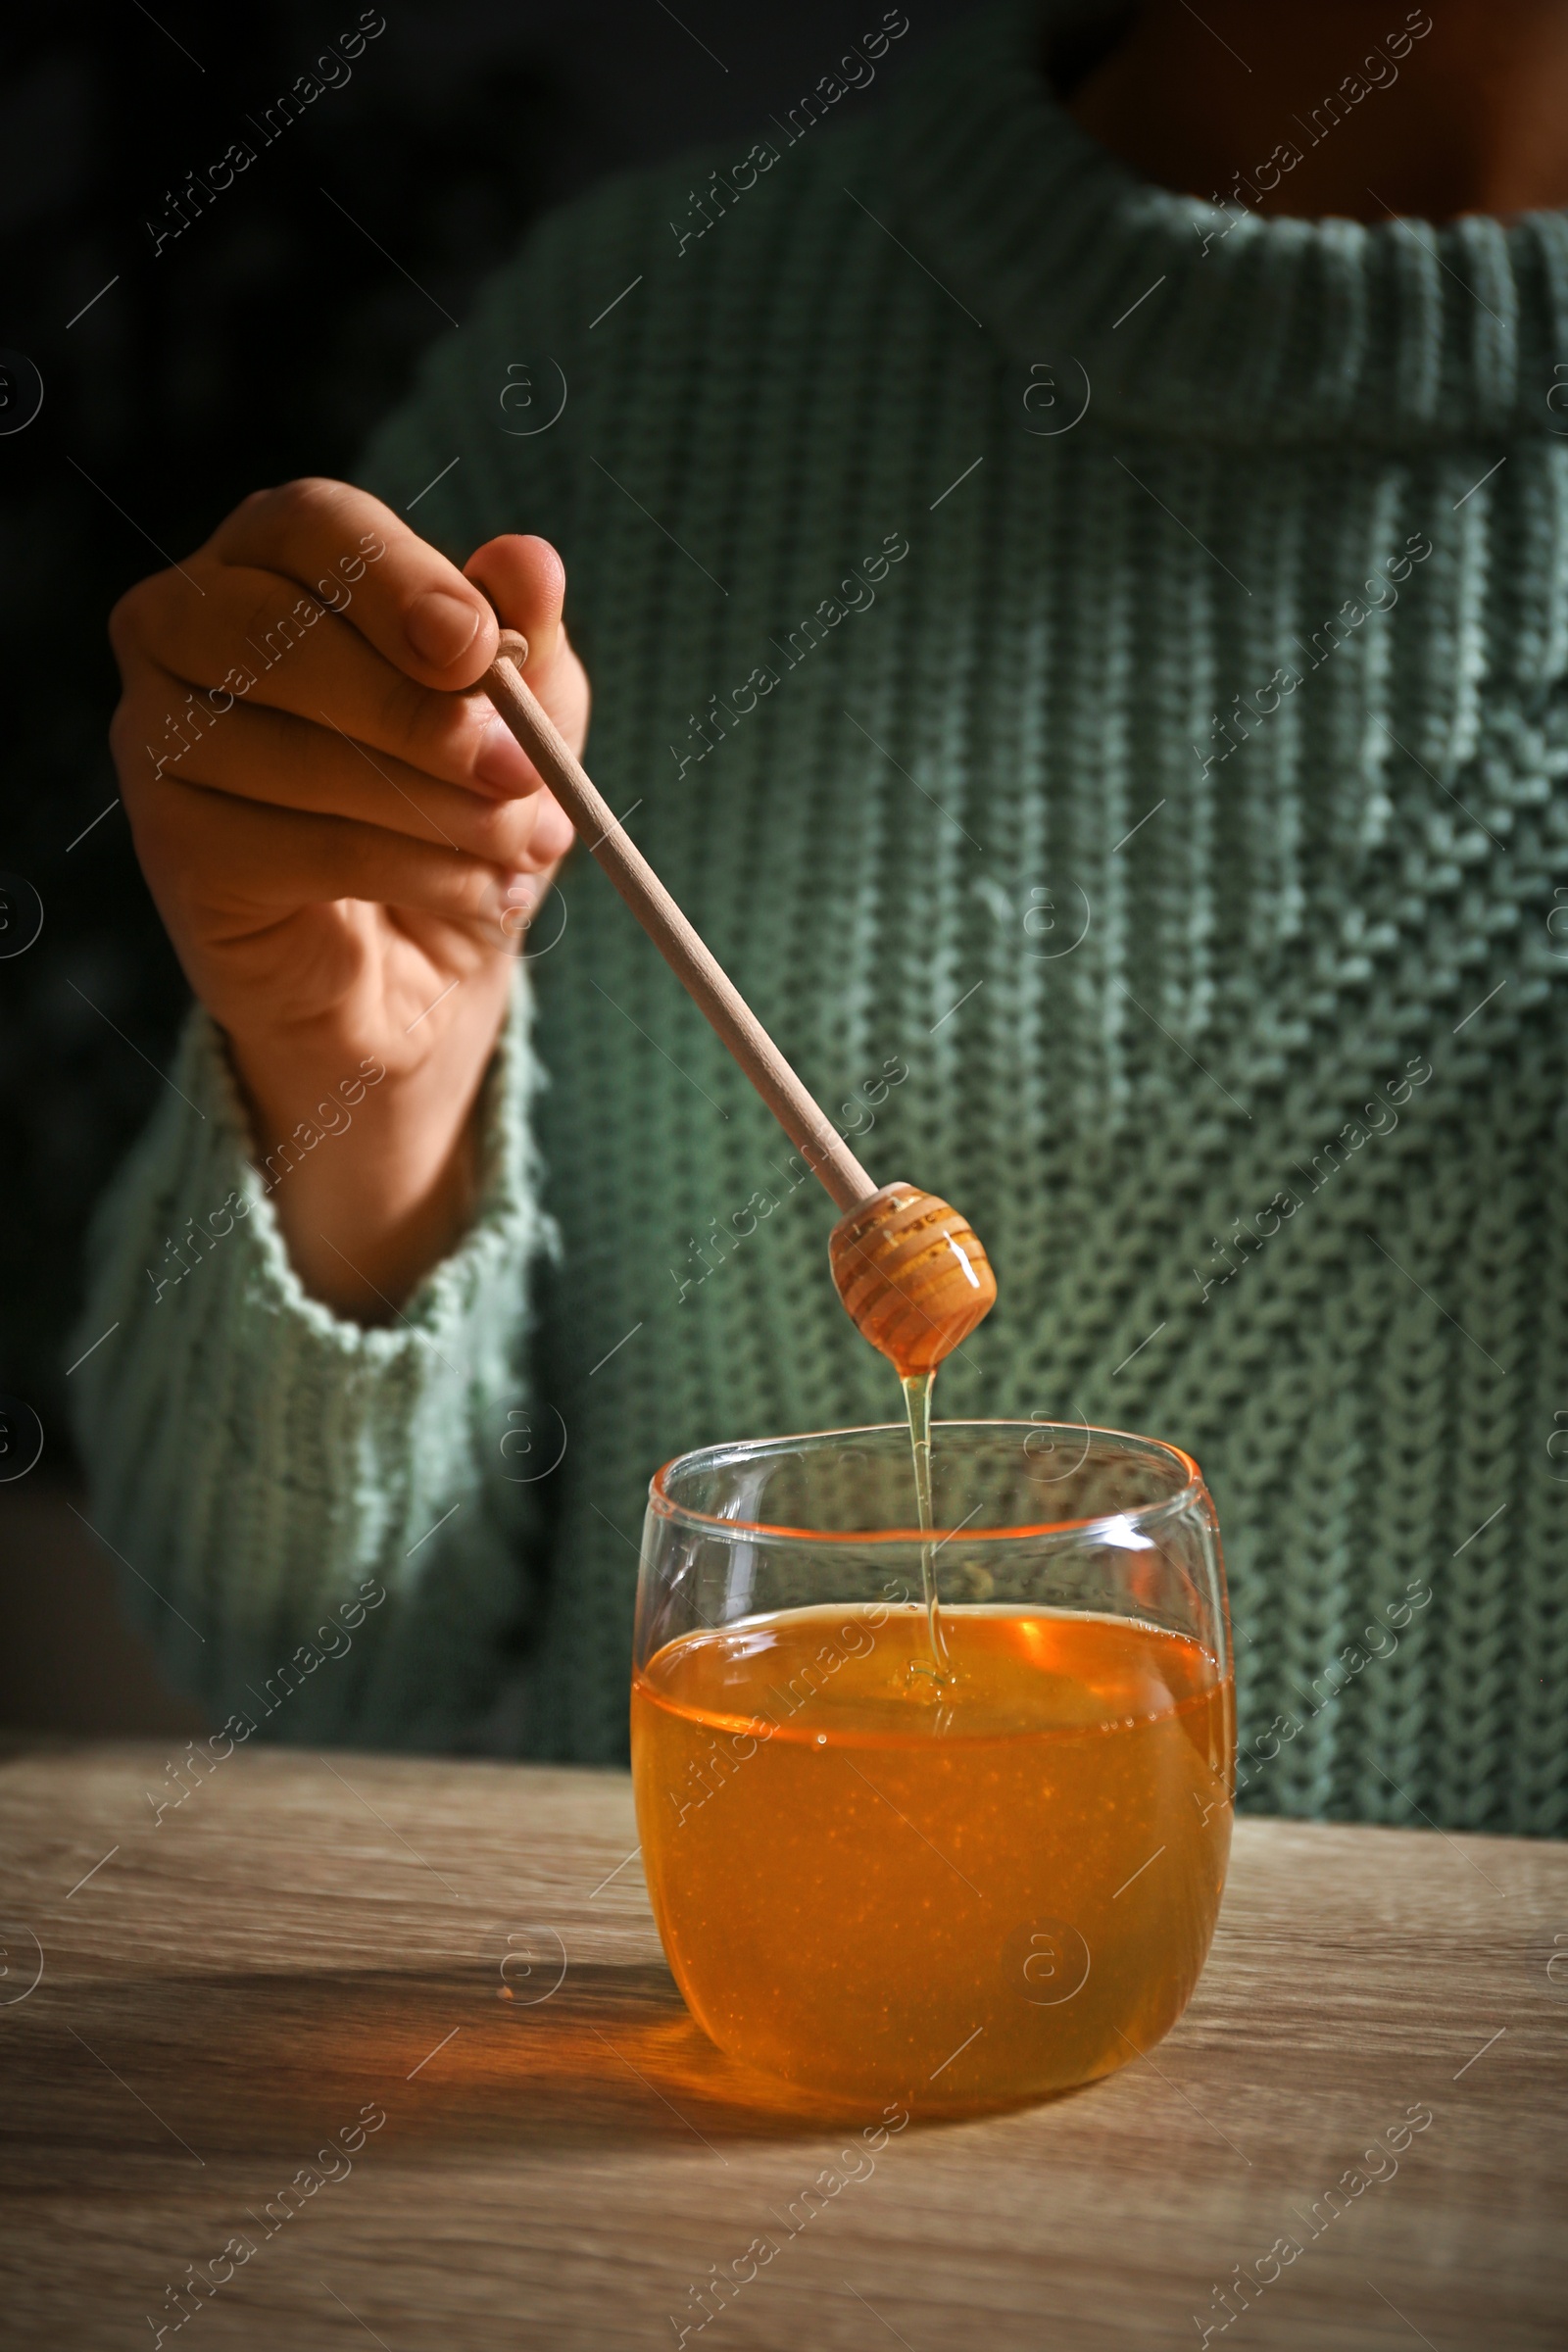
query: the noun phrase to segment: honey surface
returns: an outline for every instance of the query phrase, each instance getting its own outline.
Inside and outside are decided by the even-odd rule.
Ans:
[[[648,1881],[670,1966],[695,2016],[716,2042],[793,2082],[851,2096],[906,2097],[924,2111],[1029,2095],[1104,2074],[1152,2045],[1183,2010],[1208,1949],[1230,1840],[1231,1686],[1198,1642],[1148,1625],[1112,1617],[997,1605],[943,1608],[953,1679],[936,1691],[907,1669],[927,1651],[924,1613],[916,1605],[794,1610],[671,1642],[634,1678],[631,1720],[634,1780]]]

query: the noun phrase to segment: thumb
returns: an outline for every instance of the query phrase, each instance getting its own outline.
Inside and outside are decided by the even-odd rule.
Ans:
[[[562,612],[565,587],[565,569],[560,555],[547,540],[532,534],[508,534],[490,540],[473,553],[464,567],[465,575],[488,595],[503,625],[519,631],[528,640],[527,673],[536,680],[547,674],[563,643]]]

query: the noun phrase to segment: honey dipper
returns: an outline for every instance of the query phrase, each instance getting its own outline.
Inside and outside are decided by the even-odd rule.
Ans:
[[[577,833],[842,1212],[829,1240],[832,1274],[842,1302],[861,1333],[906,1378],[931,1371],[977,1327],[996,1299],[996,1282],[984,1250],[965,1219],[947,1202],[906,1183],[874,1184],[629,837],[520,674],[529,650],[522,635],[503,628],[496,657],[482,681],[484,690],[569,817]]]

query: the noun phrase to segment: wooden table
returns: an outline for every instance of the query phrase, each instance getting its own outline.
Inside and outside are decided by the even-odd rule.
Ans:
[[[1215,2343],[1453,2352],[1563,2344],[1568,2304],[1568,2231],[1563,2229],[1568,1957],[1568,1855],[1563,1846],[1429,1833],[1244,1821],[1213,1954],[1187,2017],[1153,2053],[1087,2091],[986,2121],[911,2123],[869,2159],[855,2124],[799,2110],[721,2057],[689,2019],[661,1957],[640,1875],[628,1781],[610,1773],[240,1749],[156,1822],[147,1792],[172,1793],[162,1748],[27,1749],[0,1764],[6,1975],[0,1982],[7,2224],[0,2310],[27,2347],[194,2345],[475,2352],[691,2344],[799,2352],[1069,2352]],[[704,2330],[695,2289],[716,2270],[743,2279]],[[1397,2155],[1364,2156],[1412,2111],[1432,2117]],[[1254,2283],[1228,2328],[1215,2293],[1241,2267]]]

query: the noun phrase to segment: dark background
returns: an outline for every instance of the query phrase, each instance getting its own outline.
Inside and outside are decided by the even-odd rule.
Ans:
[[[327,91],[267,148],[245,126],[360,18],[358,0],[214,11],[165,0],[32,11],[0,49],[0,347],[28,359],[43,378],[43,409],[20,431],[0,404],[0,873],[23,878],[42,900],[43,931],[22,955],[5,955],[29,903],[14,894],[0,954],[0,1392],[41,1416],[45,1453],[26,1477],[0,1484],[0,1725],[133,1731],[185,1721],[114,1611],[109,1566],[70,1508],[76,1481],[65,1412],[66,1341],[80,1302],[82,1232],[93,1201],[151,1108],[188,996],[136,866],[104,737],[117,690],[104,620],[124,587],[200,543],[247,491],[302,473],[347,474],[372,425],[402,395],[445,310],[463,318],[475,287],[540,214],[606,175],[732,132],[756,133],[829,69],[843,45],[879,22],[882,0],[806,0],[786,8],[652,0],[383,0],[386,30],[365,48],[346,86]],[[146,222],[168,220],[169,196],[245,134],[258,159],[157,255]],[[911,28],[856,105],[874,105],[965,9],[963,0],[906,0]],[[10,416],[26,393],[13,374]]]

